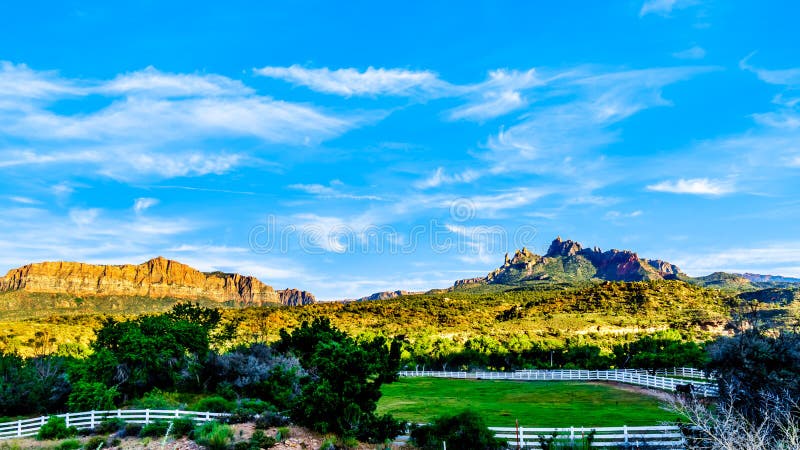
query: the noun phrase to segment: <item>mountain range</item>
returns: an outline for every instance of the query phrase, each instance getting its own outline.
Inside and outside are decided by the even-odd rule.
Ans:
[[[503,265],[484,276],[457,280],[450,289],[467,289],[482,285],[498,285],[517,286],[529,284],[549,285],[554,284],[568,284],[605,281],[627,282],[661,280],[678,280],[699,286],[740,291],[778,287],[790,287],[800,282],[800,278],[795,278],[747,273],[743,274],[718,272],[699,277],[692,277],[682,272],[678,266],[664,260],[640,258],[634,251],[613,249],[604,251],[597,247],[588,248],[573,240],[566,240],[558,237],[552,241],[545,255],[538,255],[525,248],[518,250],[511,256],[506,253]],[[362,297],[359,301],[392,298],[402,295],[404,291],[385,291]]]
[[[294,289],[276,290],[253,276],[220,272],[202,272],[182,263],[161,257],[157,257],[138,265],[98,265],[75,262],[45,262],[29,264],[9,271],[0,281],[0,294],[13,292],[100,297],[114,296],[185,300],[199,300],[232,306],[286,305],[297,306],[315,303],[316,299],[310,292]],[[701,286],[740,291],[779,287],[796,287],[800,280],[796,278],[748,273],[741,274],[720,272],[693,278],[682,272],[678,266],[664,260],[640,258],[634,251],[613,249],[604,251],[597,247],[588,248],[575,241],[556,237],[544,255],[538,255],[525,248],[518,250],[510,257],[507,253],[502,265],[485,276],[459,280],[448,290],[468,289],[482,285],[524,286],[529,284],[546,285],[570,284],[605,281],[627,282],[661,280],[678,280]],[[420,293],[396,290],[377,293],[357,299],[361,301],[390,299]]]
[[[19,291],[30,293],[68,294],[74,296],[121,296],[182,299],[189,300],[204,299],[219,303],[230,303],[237,306],[259,306],[269,304],[279,304],[295,306],[315,303],[315,298],[311,293],[294,289],[276,290],[252,276],[219,272],[203,273],[187,265],[158,256],[139,265],[98,265],[75,262],[45,262],[30,264],[11,270],[0,280],[0,292]]]

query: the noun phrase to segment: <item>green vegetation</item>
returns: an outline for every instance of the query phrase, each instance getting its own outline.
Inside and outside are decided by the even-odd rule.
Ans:
[[[472,410],[484,417],[489,426],[513,426],[516,418],[522,426],[536,427],[648,425],[675,420],[676,416],[662,408],[657,398],[599,383],[569,382],[527,382],[484,380],[453,380],[430,378],[403,378],[397,382],[384,386],[378,409],[380,413],[390,413],[399,418],[413,422],[429,422],[446,411]]]
[[[194,440],[199,444],[211,450],[227,450],[231,443],[234,435],[233,430],[229,425],[222,424],[211,421],[198,426],[194,433]]]
[[[65,419],[61,417],[51,416],[43,426],[39,430],[36,437],[40,440],[63,439],[72,437],[77,434],[77,430],[74,426],[67,427]]]
[[[467,410],[454,415],[445,415],[434,419],[431,424],[413,428],[411,432],[411,438],[418,447],[423,450],[438,450],[443,447],[443,441],[452,448],[464,450],[501,450],[507,448],[505,440],[495,439],[493,431],[489,430],[482,416],[476,412]]]

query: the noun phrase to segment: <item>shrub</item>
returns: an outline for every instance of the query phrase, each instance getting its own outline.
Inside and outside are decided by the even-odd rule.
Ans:
[[[289,428],[287,427],[281,427],[277,429],[276,439],[280,442],[282,442],[290,437],[291,433]]]
[[[336,439],[333,437],[326,437],[324,441],[322,443],[319,449],[320,450],[336,450]]]
[[[106,437],[96,436],[91,438],[84,444],[83,448],[86,450],[95,450],[99,448],[107,447],[107,442]]]
[[[176,419],[171,423],[173,424],[172,435],[180,437],[185,436],[189,436],[194,429],[195,425],[194,421],[190,418],[186,417]]]
[[[96,432],[100,434],[106,434],[117,433],[117,432],[125,429],[126,423],[123,419],[115,417],[103,419],[96,429]]]
[[[157,420],[143,426],[139,434],[141,438],[142,437],[155,437],[159,438],[165,436],[167,431],[169,427],[169,422],[161,420]]]
[[[276,444],[277,440],[271,436],[267,436],[264,432],[260,430],[256,430],[251,437],[249,443],[251,447],[256,449],[261,448],[270,448]]]
[[[236,408],[234,403],[219,396],[210,396],[212,397],[207,397],[200,400],[193,405],[192,409],[196,411],[205,411],[221,413],[230,412]]]
[[[238,424],[243,423],[250,422],[254,420],[256,416],[255,412],[248,409],[236,408],[231,414],[231,415],[226,418],[225,422],[231,424]]]
[[[147,393],[135,402],[133,406],[139,409],[160,409],[162,410],[179,409],[186,406],[174,398],[176,397],[174,395],[164,392],[157,388]]]
[[[357,437],[361,440],[373,443],[382,443],[388,439],[392,439],[399,435],[403,434],[407,431],[407,426],[406,422],[397,420],[390,414],[380,416],[376,416],[365,424],[360,425],[358,430]]]
[[[339,439],[339,444],[338,446],[345,449],[355,449],[358,445],[359,444],[358,440],[354,437],[349,436],[351,437],[343,437]],[[456,447],[454,448],[458,448],[460,447]]]
[[[142,429],[142,424],[136,423],[128,423],[125,425],[124,432],[125,436],[138,436]]]
[[[51,416],[43,426],[42,426],[37,434],[37,439],[41,440],[60,439],[70,438],[77,434],[77,429],[73,426],[67,428],[65,419],[57,416]]]
[[[216,422],[207,422],[197,427],[194,433],[194,440],[199,444],[206,447],[210,450],[226,450],[231,443],[233,435],[233,431],[230,426]]]
[[[280,426],[284,426],[289,424],[289,418],[279,413],[272,411],[265,411],[255,420],[255,427],[258,429],[265,429]]]
[[[411,432],[411,438],[418,447],[424,450],[437,450],[442,448],[442,441],[446,442],[449,447],[464,450],[498,450],[506,448],[505,441],[495,438],[493,432],[489,430],[481,416],[471,411],[465,411],[453,416],[443,416],[434,420],[432,424],[413,428]]]
[[[55,448],[58,450],[73,450],[80,449],[81,447],[81,442],[76,439],[69,439],[64,441]]]
[[[102,383],[98,382],[89,382],[79,381],[73,385],[72,391],[69,395],[67,403],[68,409],[75,412],[93,410],[109,410],[115,408],[114,399],[120,395],[115,387],[109,387]]]

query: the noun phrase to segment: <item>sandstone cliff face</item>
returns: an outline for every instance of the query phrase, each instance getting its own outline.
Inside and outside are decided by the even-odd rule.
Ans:
[[[261,305],[271,303],[281,303],[281,295],[270,286],[263,283],[254,277],[216,272],[207,274],[179,262],[158,257],[138,265],[97,265],[73,262],[47,262],[31,264],[9,271],[5,277],[0,278],[0,291],[17,290],[47,293],[65,293],[78,296],[103,295],[162,297],[172,297],[182,299],[206,298],[220,302],[232,301],[242,305]]]
[[[309,292],[295,289],[286,289],[278,291],[280,302],[285,305],[294,306],[299,306],[308,304],[312,304],[316,302],[314,295]]]

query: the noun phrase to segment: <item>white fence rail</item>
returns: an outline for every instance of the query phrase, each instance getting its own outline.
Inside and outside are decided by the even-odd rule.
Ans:
[[[609,447],[614,448],[649,448],[672,449],[684,449],[686,445],[683,435],[678,426],[660,426],[630,427],[602,427],[588,428],[582,427],[560,428],[494,427],[490,427],[496,437],[506,439],[510,448],[534,449],[542,448],[540,438],[547,441],[552,438],[556,446],[567,444],[588,444],[593,448]]]
[[[155,420],[171,420],[184,417],[192,419],[197,422],[204,422],[228,416],[228,414],[220,413],[174,410],[121,410],[95,411],[61,414],[55,415],[65,419],[67,426],[74,426],[79,429],[92,429],[99,425],[106,418],[119,418],[129,423],[147,424]],[[47,422],[49,416],[42,416],[36,418],[0,423],[0,440],[14,438],[31,437],[36,435],[41,427]]]
[[[427,371],[401,371],[399,376],[414,377],[430,377],[464,379],[512,380],[525,381],[611,381],[642,386],[674,392],[679,390],[678,386],[684,386],[691,385],[695,395],[706,397],[718,397],[718,388],[716,384],[708,382],[673,378],[648,374],[633,370],[519,370],[521,371],[507,372],[481,371],[471,372]]]

